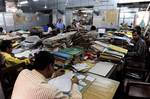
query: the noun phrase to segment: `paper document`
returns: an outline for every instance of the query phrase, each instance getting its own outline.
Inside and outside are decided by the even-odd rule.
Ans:
[[[13,54],[15,55],[15,57],[19,58],[24,57],[28,58],[31,53],[32,55],[32,52],[28,50],[20,53]]]
[[[86,76],[81,74],[76,77],[80,80],[81,80],[85,78]]]
[[[83,63],[74,65],[73,66],[76,70],[81,71],[85,69],[88,69],[89,67],[86,63]]]
[[[91,47],[101,52],[104,52],[105,47],[94,44],[95,45],[91,45]]]
[[[118,52],[120,52],[124,54],[128,54],[127,53],[128,50],[114,45],[112,45],[110,43],[109,48]]]
[[[92,82],[96,79],[90,76],[88,76],[87,75],[86,80],[87,80]]]
[[[109,73],[112,68],[113,68],[114,64],[109,62],[100,62],[98,63],[94,66],[94,67],[89,70],[89,73],[97,74],[98,75],[105,76]]]
[[[115,51],[114,51],[107,49],[106,48],[104,52],[112,55],[113,56],[115,56],[119,58],[123,58],[124,56],[125,55],[119,52]]]
[[[57,88],[61,91],[65,93],[69,93],[71,91],[72,81],[71,80],[74,75],[72,71],[70,72],[69,72],[61,76],[55,78],[48,81],[49,84],[56,87]]]
[[[13,49],[12,52],[14,54],[20,53],[24,51],[24,49],[22,48],[16,48],[18,49]]]
[[[35,49],[33,50],[28,50],[18,53],[14,53],[15,57],[19,58],[24,57],[29,58],[30,54],[32,56],[34,56],[34,54],[39,52],[41,50],[39,49]],[[22,49],[17,50],[20,51]],[[16,51],[15,51],[13,52],[18,52]]]
[[[129,37],[125,36],[122,37],[118,36],[114,36],[110,38],[117,39],[123,41],[125,41],[129,44],[131,40]]]
[[[96,42],[94,43],[107,48],[108,46],[108,44],[98,41],[94,41]]]

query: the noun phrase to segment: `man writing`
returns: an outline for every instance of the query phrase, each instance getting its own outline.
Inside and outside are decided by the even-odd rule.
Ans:
[[[54,67],[53,65],[55,60],[53,55],[46,51],[41,51],[35,56],[35,60],[34,63],[35,69],[34,69],[31,71],[27,69],[23,70],[19,75],[15,83],[12,95],[12,99],[69,99],[67,98],[76,99],[82,99],[81,93],[78,91],[76,82],[78,81],[74,80],[73,80],[71,93],[70,94],[69,96],[65,95],[59,90],[53,86],[52,87],[49,83],[48,85],[48,78],[52,78],[57,76],[61,73],[59,71],[55,72],[54,71]]]

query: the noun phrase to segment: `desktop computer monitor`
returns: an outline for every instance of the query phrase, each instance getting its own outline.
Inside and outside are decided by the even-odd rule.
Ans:
[[[98,28],[99,37],[101,37],[106,33],[106,29],[104,28]]]

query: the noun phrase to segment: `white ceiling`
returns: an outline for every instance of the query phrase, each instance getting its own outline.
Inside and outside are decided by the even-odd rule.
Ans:
[[[145,2],[150,1],[150,0],[118,0],[118,3],[128,3],[141,2]]]

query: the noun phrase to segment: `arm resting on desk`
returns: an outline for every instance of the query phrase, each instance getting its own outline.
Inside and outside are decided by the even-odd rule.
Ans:
[[[70,94],[70,98],[69,96],[65,95],[61,92],[58,90],[57,91],[55,95],[55,98],[58,99],[82,99],[82,96],[78,89],[78,85],[77,84],[73,84],[72,89]]]
[[[28,59],[24,59],[22,60],[12,56],[9,54],[5,53],[1,54],[4,56],[6,67],[8,67],[19,64],[24,62],[26,65],[30,63],[30,60]]]

